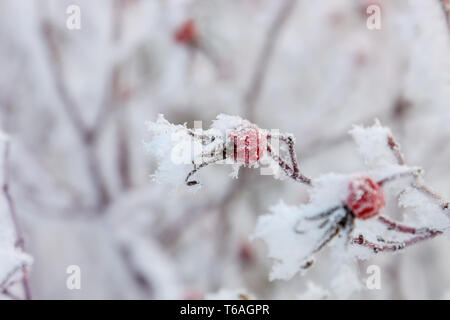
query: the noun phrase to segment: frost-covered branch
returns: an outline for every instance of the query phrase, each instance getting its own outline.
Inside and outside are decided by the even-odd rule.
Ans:
[[[294,145],[295,144],[293,136],[282,136],[282,135],[278,137],[275,137],[284,142],[288,145],[289,150],[289,154],[291,165],[290,165],[280,156],[276,153],[274,153],[270,144],[267,145],[267,151],[270,156],[277,162],[279,166],[284,172],[287,176],[296,181],[309,185],[312,183],[310,178],[301,173],[299,168]],[[268,134],[267,139],[270,141],[272,137]]]
[[[370,252],[396,251],[445,233],[450,226],[449,216],[442,214],[446,207],[442,198],[423,184],[421,168],[407,166],[399,146],[388,128],[382,127],[378,122],[367,128],[355,126],[350,132],[359,147],[360,152],[370,170],[366,172],[345,175],[332,173],[313,179],[301,174],[295,150],[295,138],[291,135],[262,129],[246,120],[236,117],[219,115],[209,130],[192,130],[183,125],[172,125],[161,116],[156,123],[149,122],[148,127],[154,137],[148,145],[148,150],[158,157],[160,165],[155,175],[156,180],[181,186],[183,181],[189,188],[201,185],[193,176],[198,174],[201,168],[214,164],[230,165],[234,167],[233,177],[237,177],[237,170],[242,166],[255,168],[267,166],[276,178],[286,177],[310,187],[310,202],[297,208],[280,204],[272,209],[274,214],[261,217],[254,236],[263,239],[268,245],[270,257],[277,260],[271,278],[289,278],[299,270],[305,270],[313,264],[313,255],[337,239],[341,239],[343,256],[366,258]],[[406,207],[411,206],[418,211],[418,218],[422,226],[408,225],[394,221],[381,213],[386,204],[385,195],[387,191],[398,193],[400,206]],[[176,170],[181,175],[175,182]],[[427,196],[423,200],[417,194]],[[192,171],[187,168],[193,166]]]
[[[283,171],[288,178],[311,186],[311,179],[300,172],[294,148],[295,141],[291,134],[280,133],[276,129],[273,133],[260,128],[248,121],[240,118],[221,114],[216,119],[210,129],[206,130],[198,129],[190,129],[183,125],[171,125],[161,114],[156,122],[147,122],[148,127],[154,138],[147,146],[148,150],[156,155],[160,161],[160,165],[155,175],[156,179],[176,185],[180,185],[181,180],[179,175],[184,175],[183,181],[188,187],[197,186],[201,183],[193,177],[202,169],[213,164],[231,165],[234,169],[231,176],[236,177],[240,167],[254,167],[267,166],[275,176],[279,176],[279,170]],[[188,166],[192,166],[191,170],[187,171]]]
[[[2,138],[4,146],[3,161],[3,166],[2,170],[3,174],[3,183],[2,188],[3,194],[6,200],[7,206],[13,226],[16,239],[14,246],[18,251],[24,254],[25,252],[25,243],[21,226],[20,225],[17,214],[15,204],[11,195],[9,185],[9,150],[10,146],[8,140]],[[23,262],[16,266],[10,271],[6,275],[0,282],[0,292],[15,299],[15,296],[8,289],[16,282],[11,280],[20,272],[22,273],[20,280],[23,288],[25,299],[31,299],[31,293],[28,276],[28,267],[27,263]]]
[[[443,231],[437,230],[432,230],[426,229],[422,231],[418,231],[418,229],[407,227],[409,229],[414,229],[413,233],[415,236],[404,241],[399,242],[391,241],[387,241],[380,237],[377,239],[378,243],[373,242],[365,239],[363,235],[359,235],[358,237],[353,239],[353,243],[359,245],[372,249],[376,253],[384,251],[391,252],[397,251],[422,241],[434,238],[434,237],[443,233]]]

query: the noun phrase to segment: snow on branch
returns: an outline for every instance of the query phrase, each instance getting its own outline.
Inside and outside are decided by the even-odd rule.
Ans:
[[[146,143],[147,150],[159,160],[159,166],[154,176],[156,181],[177,186],[184,184],[191,187],[201,185],[195,177],[202,168],[212,164],[224,164],[233,166],[232,176],[237,178],[238,169],[243,166],[257,168],[261,167],[261,173],[265,175],[270,174],[280,178],[286,176],[296,181],[311,185],[311,179],[303,175],[299,169],[294,148],[295,139],[292,135],[278,132],[280,130],[264,130],[252,123],[239,117],[220,114],[208,130],[203,130],[201,126],[193,129],[188,128],[184,125],[175,125],[170,123],[160,114],[156,122],[147,122],[147,126],[152,136],[151,142]],[[288,154],[288,161],[279,152]]]
[[[300,271],[304,271],[313,265],[315,254],[331,244],[344,260],[355,257],[363,259],[380,252],[394,252],[447,232],[450,226],[450,204],[424,184],[422,168],[407,166],[399,145],[388,128],[381,126],[377,120],[372,127],[356,126],[350,131],[367,166],[368,171],[349,174],[327,173],[312,180],[301,172],[295,150],[295,138],[289,134],[281,133],[277,130],[264,130],[253,124],[238,117],[219,115],[210,128],[204,131],[200,128],[189,129],[184,125],[171,125],[161,114],[156,123],[149,122],[148,127],[152,134],[152,141],[147,144],[148,150],[159,159],[159,167],[155,174],[155,180],[176,185],[199,186],[199,181],[195,178],[201,168],[213,164],[228,164],[237,168],[241,166],[252,167],[266,166],[276,178],[286,177],[309,187],[310,201],[300,206],[289,206],[282,202],[271,208],[271,214],[260,217],[253,237],[264,240],[268,248],[268,256],[275,261],[269,279],[289,279]],[[414,214],[405,217],[406,224],[391,220],[384,212],[386,191],[396,195],[400,208],[412,207]],[[261,169],[262,174],[269,172]]]

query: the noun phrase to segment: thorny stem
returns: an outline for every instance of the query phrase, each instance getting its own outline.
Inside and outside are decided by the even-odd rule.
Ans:
[[[418,235],[405,241],[394,243],[378,244],[370,241],[364,238],[362,234],[355,238],[353,238],[352,243],[355,244],[370,248],[376,253],[381,252],[391,252],[398,251],[422,241],[426,240],[431,239],[443,233],[443,232],[439,230],[427,229],[423,229],[424,231],[415,233]]]
[[[294,171],[294,172],[298,174],[299,172],[298,162],[297,159],[294,146],[294,141],[292,136],[288,136],[288,137],[281,136],[280,139],[280,140],[285,142],[288,145],[290,157],[291,159]]]
[[[198,165],[194,165],[194,169],[188,173],[187,177],[185,179],[186,184],[189,186],[199,185],[198,184],[200,183],[196,180],[190,180],[190,177],[196,173],[201,169],[207,166],[208,165],[212,164],[221,160],[220,156],[219,158],[214,158],[209,161],[204,162],[197,166]]]
[[[4,176],[3,188],[2,189],[7,202],[10,214],[13,224],[16,235],[16,241],[15,246],[21,250],[21,251],[25,252],[25,243],[21,227],[18,218],[14,202],[12,197],[9,191],[9,169],[8,165],[9,155],[9,142],[7,141],[5,142],[4,161],[4,166],[3,170]],[[15,270],[7,276],[5,280],[0,284],[0,288],[3,292],[8,293],[8,288],[3,286],[6,286],[10,278],[21,268],[23,276],[21,280],[25,296],[25,299],[30,300],[31,298],[31,292],[28,279],[28,271],[26,265],[22,265]]]
[[[312,180],[301,173],[300,172],[297,162],[293,145],[293,140],[290,140],[289,146],[292,165],[292,167],[282,158],[278,155],[273,152],[271,147],[268,143],[267,147],[267,151],[272,158],[278,163],[279,167],[283,170],[286,175],[295,181],[303,183],[310,186],[312,185]],[[268,135],[267,137],[269,141],[272,136]]]

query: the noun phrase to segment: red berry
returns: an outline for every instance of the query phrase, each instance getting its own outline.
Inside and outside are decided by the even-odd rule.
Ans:
[[[349,186],[350,192],[347,201],[347,205],[356,217],[360,219],[368,219],[377,215],[384,206],[385,202],[383,191],[380,185],[375,181],[368,177],[359,177],[352,181]]]
[[[241,244],[239,250],[239,257],[241,262],[245,264],[250,263],[252,260],[253,262],[254,255],[253,250],[249,243],[247,242],[245,242]]]
[[[233,130],[229,135],[233,142],[234,146],[234,154],[233,158],[236,163],[248,165],[253,165],[257,163],[264,154],[267,147],[267,142],[266,137],[258,128],[254,127],[250,127],[248,128]]]
[[[174,38],[178,43],[189,44],[193,44],[197,41],[198,37],[198,34],[195,22],[193,19],[190,19],[185,22],[175,31]]]

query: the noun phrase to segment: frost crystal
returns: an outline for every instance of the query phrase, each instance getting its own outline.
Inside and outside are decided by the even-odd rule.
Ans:
[[[376,121],[374,125],[370,127],[354,126],[349,132],[358,146],[359,151],[367,166],[371,168],[376,167],[381,167],[395,163],[395,159],[386,142],[389,136],[392,136],[390,129],[382,126],[379,121]]]

